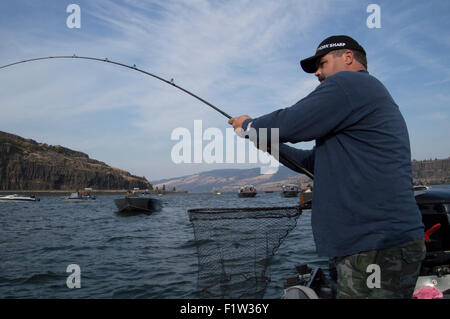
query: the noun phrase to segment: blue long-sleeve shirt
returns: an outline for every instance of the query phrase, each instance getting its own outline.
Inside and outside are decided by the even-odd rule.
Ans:
[[[395,102],[383,84],[366,71],[355,72],[343,71],[327,78],[314,91],[294,105],[244,122],[243,129],[251,122],[256,131],[260,128],[279,128],[279,143],[316,140],[316,146],[311,150],[300,150],[280,143],[280,153],[286,155],[314,174],[312,226],[317,251],[320,256],[335,257],[350,255],[359,252],[396,246],[424,236],[424,228],[419,210],[413,195],[410,145],[406,124]],[[281,162],[292,169],[297,169],[281,159]]]

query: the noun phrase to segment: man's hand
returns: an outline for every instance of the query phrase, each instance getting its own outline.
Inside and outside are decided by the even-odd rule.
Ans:
[[[251,119],[251,117],[247,115],[244,115],[240,116],[229,119],[228,124],[231,124],[233,127],[235,131],[239,128],[242,128],[243,122],[248,119]]]

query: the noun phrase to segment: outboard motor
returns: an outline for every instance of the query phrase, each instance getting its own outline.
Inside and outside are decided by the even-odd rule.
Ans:
[[[296,266],[296,276],[288,278],[285,283],[284,299],[329,299],[334,298],[335,294],[328,279],[326,277],[321,268],[312,269],[306,264],[300,264]]]
[[[416,201],[422,214],[422,220],[425,226],[425,235],[427,252],[444,251],[450,250],[450,191],[434,189],[428,189],[430,190],[416,191],[415,194]]]
[[[425,228],[425,241],[427,253],[422,265],[419,278],[416,285],[416,291],[422,287],[430,287],[438,289],[443,295],[446,298],[450,296],[450,190],[438,189],[431,189],[415,191],[415,195],[416,201],[422,214],[422,218]]]

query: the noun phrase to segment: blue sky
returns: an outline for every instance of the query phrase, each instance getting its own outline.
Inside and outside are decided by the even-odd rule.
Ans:
[[[450,156],[450,36],[450,2],[446,0],[416,1],[353,1],[349,0],[245,1],[106,1],[16,0],[0,2],[0,65],[35,57],[73,54],[103,58],[137,66],[168,79],[208,100],[233,116],[248,114],[255,117],[295,103],[314,89],[319,83],[314,76],[304,73],[299,66],[299,60],[313,54],[317,46],[325,37],[336,34],[346,34],[355,38],[368,52],[369,72],[383,82],[398,104],[409,128],[413,159],[446,158]],[[168,85],[139,73],[107,64],[80,60],[50,60],[24,64],[0,70],[0,130],[54,145],[61,145],[87,153],[91,157],[151,180],[180,176],[217,168],[243,168],[253,166],[244,164],[174,164],[171,159],[171,149],[177,142],[170,139],[172,131],[180,126],[193,130],[194,120],[203,120],[203,128],[216,127],[224,131],[229,127],[225,118],[200,102]],[[68,29],[66,8],[73,2],[81,7],[81,28]],[[366,7],[372,3],[378,4],[381,9],[381,28],[368,28]],[[297,145],[309,149],[313,142]]]

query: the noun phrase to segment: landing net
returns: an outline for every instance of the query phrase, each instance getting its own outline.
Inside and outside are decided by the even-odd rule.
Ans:
[[[193,226],[198,258],[198,292],[201,298],[262,298],[269,282],[268,268],[270,260],[290,231],[296,226],[297,220],[301,213],[299,206],[290,207],[229,208],[207,209],[188,209],[188,215]]]

